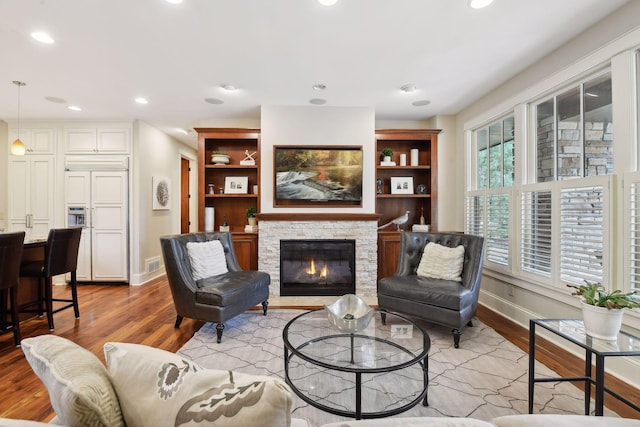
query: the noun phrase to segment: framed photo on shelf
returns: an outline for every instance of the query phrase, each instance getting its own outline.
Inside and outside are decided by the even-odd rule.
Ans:
[[[232,177],[225,177],[225,183],[224,194],[248,194],[248,177],[238,177],[234,176]]]
[[[413,177],[390,177],[391,194],[413,194],[414,192],[413,181]]]

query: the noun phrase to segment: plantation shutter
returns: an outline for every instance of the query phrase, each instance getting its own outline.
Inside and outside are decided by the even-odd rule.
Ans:
[[[636,290],[640,291],[640,173],[631,173],[625,176],[625,186],[627,202],[626,201],[628,219],[627,224],[628,228],[626,232],[628,239],[629,256],[627,265],[625,271],[629,271],[629,290]]]
[[[530,191],[523,191],[521,201],[521,221],[520,266],[521,270],[541,275],[547,277],[551,276],[552,242],[552,194],[550,190]]]
[[[487,260],[496,263],[504,265],[509,265],[509,214],[510,196],[507,192],[500,194],[492,194],[488,196],[486,236]]]
[[[466,197],[465,228],[465,233],[480,236],[484,236],[484,195],[474,195]]]
[[[603,283],[604,226],[605,190],[605,185],[594,185],[590,186],[560,188],[560,279],[573,283],[582,283],[586,280]],[[566,185],[572,181],[564,181]]]

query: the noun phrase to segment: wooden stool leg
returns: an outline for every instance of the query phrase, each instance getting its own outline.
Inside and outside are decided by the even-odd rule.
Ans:
[[[47,277],[45,285],[45,301],[46,305],[47,317],[49,328],[52,332],[54,330],[53,313],[52,289],[52,277]]]
[[[17,294],[17,288],[13,287],[9,289],[9,296],[11,307],[11,314],[13,331],[14,337],[14,341],[16,346],[20,346],[21,340],[20,327],[19,323],[20,323],[18,315]]]
[[[77,319],[80,317],[79,310],[77,291],[76,271],[72,271],[71,274],[72,299],[75,317]]]

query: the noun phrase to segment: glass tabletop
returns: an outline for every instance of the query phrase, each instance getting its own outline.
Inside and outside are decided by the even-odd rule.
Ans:
[[[286,347],[296,355],[306,360],[328,368],[351,372],[386,372],[414,364],[424,359],[428,353],[430,346],[429,336],[422,328],[404,317],[386,312],[386,322],[382,322],[382,312],[376,310],[374,315],[368,326],[363,330],[353,334],[342,332],[330,325],[326,311],[322,309],[304,313],[291,320],[283,330],[283,337]]]
[[[591,337],[585,333],[583,321],[580,319],[535,319],[534,323],[571,341],[580,346],[591,350],[595,353],[605,355],[640,355],[640,337],[634,336],[625,332],[620,332],[615,341],[609,341]]]

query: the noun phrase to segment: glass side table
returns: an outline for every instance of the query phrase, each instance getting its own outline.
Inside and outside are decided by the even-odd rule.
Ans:
[[[616,341],[607,341],[591,337],[585,333],[582,319],[531,319],[529,334],[529,371],[528,394],[528,406],[529,414],[533,413],[534,393],[534,385],[538,382],[561,382],[565,381],[576,382],[585,382],[585,415],[589,415],[590,409],[591,385],[595,384],[595,416],[602,416],[604,405],[604,391],[636,410],[640,412],[640,407],[622,396],[606,388],[604,384],[605,378],[604,366],[606,357],[635,356],[640,356],[640,338],[623,332],[619,333]],[[542,327],[548,331],[579,346],[585,350],[585,376],[577,377],[547,378],[535,378],[535,354],[536,326]],[[592,373],[592,362],[595,354],[595,379]]]

